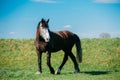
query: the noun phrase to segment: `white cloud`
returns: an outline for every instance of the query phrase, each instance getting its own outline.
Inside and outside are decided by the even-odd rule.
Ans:
[[[10,35],[14,35],[16,33],[14,32],[9,32]]]
[[[64,28],[71,28],[72,26],[68,24],[69,25],[65,25]]]
[[[30,1],[38,2],[49,3],[57,3],[57,1],[55,0],[32,0]]]
[[[94,2],[99,3],[120,3],[120,0],[94,0]]]

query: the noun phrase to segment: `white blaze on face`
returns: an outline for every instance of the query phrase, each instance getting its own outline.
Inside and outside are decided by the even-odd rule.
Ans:
[[[49,42],[50,38],[49,32],[47,28],[45,28],[41,27],[41,23],[40,25],[40,34],[43,38],[45,41],[45,42]]]

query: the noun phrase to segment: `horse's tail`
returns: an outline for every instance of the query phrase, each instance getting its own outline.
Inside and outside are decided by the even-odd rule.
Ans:
[[[81,42],[79,38],[76,34],[74,34],[75,38],[76,51],[76,55],[78,62],[80,62],[81,64],[82,60],[82,53]]]

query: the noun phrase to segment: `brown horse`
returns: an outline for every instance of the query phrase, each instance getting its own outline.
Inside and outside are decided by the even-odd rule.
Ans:
[[[72,48],[75,43],[76,45],[76,49],[77,51],[76,56],[79,62],[82,62],[82,52],[81,43],[79,37],[75,34],[69,31],[63,31],[53,32],[49,30],[49,25],[48,27],[49,18],[47,21],[43,19],[39,22],[39,23],[37,27],[36,37],[35,41],[35,45],[38,58],[38,71],[35,73],[38,74],[42,73],[42,65],[41,67],[42,59],[41,61],[42,53],[45,52],[46,52],[47,58],[47,64],[49,68],[51,73],[54,74],[60,74],[60,72],[62,68],[68,59],[68,55],[70,57],[74,64],[75,71],[73,72],[78,73],[80,72],[79,66],[78,68],[78,64],[75,57],[72,52]],[[51,52],[55,52],[60,50],[63,50],[65,54],[64,55],[63,61],[61,65],[59,67],[56,72],[54,70],[52,66],[51,67],[51,62],[50,60],[51,56]]]

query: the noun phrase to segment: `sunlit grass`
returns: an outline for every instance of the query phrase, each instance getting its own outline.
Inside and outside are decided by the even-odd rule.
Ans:
[[[82,39],[83,59],[83,61],[79,66],[81,70],[81,73],[79,74],[74,74],[73,71],[74,71],[73,64],[70,58],[69,59],[65,65],[60,75],[54,75],[50,74],[49,70],[46,64],[46,55],[47,54],[43,53],[42,61],[43,73],[40,75],[36,75],[35,73],[37,69],[37,56],[35,50],[34,44],[34,40],[32,39],[24,40],[26,39],[21,40],[15,39],[0,39],[0,80],[42,80],[84,80],[119,80],[120,72],[120,38],[114,38],[112,39]],[[60,51],[52,54],[51,63],[55,70],[58,68],[62,61],[63,57],[63,51]],[[76,52],[75,46],[73,49],[74,56]]]

